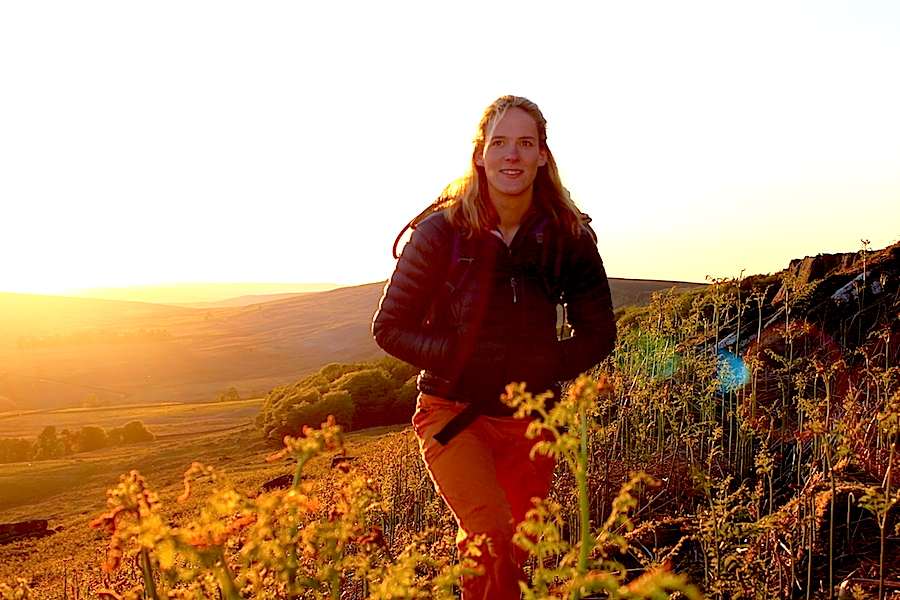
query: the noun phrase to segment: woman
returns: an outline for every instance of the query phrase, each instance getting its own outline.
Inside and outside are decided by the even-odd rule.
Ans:
[[[372,328],[377,342],[387,352],[422,369],[418,382],[420,394],[413,423],[424,460],[434,483],[460,526],[457,541],[462,553],[473,539],[483,540],[478,554],[485,574],[463,581],[463,599],[520,599],[519,583],[526,555],[511,542],[516,527],[533,505],[532,498],[544,498],[549,493],[555,461],[547,457],[528,458],[534,442],[526,437],[527,421],[516,419],[500,398],[509,382],[524,382],[534,394],[550,389],[558,398],[560,381],[571,379],[600,362],[613,350],[615,326],[607,277],[586,218],[576,207],[562,184],[546,138],[546,122],[536,104],[524,98],[504,95],[488,107],[480,122],[469,172],[448,187],[425,219],[413,224],[413,232],[386,287]],[[574,336],[558,340],[557,306],[565,306]]]

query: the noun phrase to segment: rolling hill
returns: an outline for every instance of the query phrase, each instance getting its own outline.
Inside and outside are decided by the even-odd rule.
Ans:
[[[327,291],[344,286],[332,283],[175,283],[171,284],[154,284],[123,287],[81,288],[62,291],[59,295],[86,298],[159,303],[196,307],[201,304],[213,304],[244,296],[258,296],[278,294],[294,294]],[[254,302],[243,302],[241,305]]]
[[[299,296],[243,307],[202,310],[155,304],[7,294],[0,294],[0,314],[5,315],[0,326],[0,397],[6,397],[0,410],[51,408],[82,405],[88,393],[104,400],[133,403],[210,401],[220,391],[235,386],[242,395],[261,394],[278,384],[290,382],[328,363],[373,359],[383,355],[372,340],[368,329],[381,287],[380,283]],[[169,337],[155,341],[111,343],[80,343],[72,337],[75,332],[111,330],[123,334],[142,330],[163,330]],[[23,335],[36,340],[31,347],[17,347]]]
[[[369,326],[383,287],[383,282],[319,292],[304,293],[241,306],[203,309],[127,301],[0,293],[0,411],[51,409],[83,405],[88,395],[96,396],[99,402],[129,403],[198,402],[212,400],[220,392],[234,386],[243,397],[259,396],[278,384],[291,383],[331,362],[351,362],[374,359],[384,355],[372,339]],[[675,287],[683,289],[697,285],[674,282],[611,279],[615,307],[645,303],[654,291]],[[264,294],[253,299],[267,300]]]

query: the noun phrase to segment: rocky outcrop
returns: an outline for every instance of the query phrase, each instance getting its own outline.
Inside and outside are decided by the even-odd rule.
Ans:
[[[852,271],[857,263],[862,261],[859,253],[839,253],[837,254],[821,254],[814,256],[807,256],[801,259],[793,259],[786,270],[790,278],[793,289],[799,289],[812,282],[823,279],[830,274],[836,272]],[[785,283],[776,295],[773,303],[777,304],[784,301],[788,296],[790,288]]]
[[[843,401],[863,387],[873,365],[896,364],[900,349],[900,243],[884,249],[865,253],[820,255],[792,261],[786,272],[781,288],[770,302],[743,310],[719,330],[716,348],[721,357],[737,356],[746,363],[750,359],[761,368],[756,369],[752,395],[744,395],[752,401],[752,414],[771,412],[767,428],[787,434],[798,431],[798,411],[784,402],[785,390],[793,384],[784,378],[785,366],[790,361],[803,361],[809,369],[829,373],[833,406],[829,413],[831,419],[837,419],[844,408]]]
[[[48,527],[48,520],[39,519],[21,522],[0,524],[0,545],[1,545],[24,539],[30,539],[44,537],[56,532]]]
[[[864,342],[864,337],[878,328],[896,329],[897,324],[893,318],[900,309],[900,242],[881,250],[868,252],[865,256],[856,253],[836,254],[822,254],[793,260],[785,271],[781,287],[759,312],[755,310],[744,312],[741,319],[725,326],[718,343],[718,350],[745,351],[755,340],[755,334],[785,321],[785,312],[789,310],[791,318],[802,319],[815,324],[837,340],[846,351]],[[857,332],[852,336],[848,335],[851,327]],[[741,325],[739,332],[734,326],[738,321]],[[758,319],[762,316],[761,327]]]

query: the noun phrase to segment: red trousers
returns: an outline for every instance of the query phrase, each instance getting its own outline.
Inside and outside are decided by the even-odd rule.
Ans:
[[[438,491],[451,510],[458,525],[457,544],[462,555],[473,537],[483,534],[487,539],[477,560],[484,568],[484,575],[465,579],[462,583],[462,600],[519,600],[521,596],[518,582],[524,579],[523,567],[527,554],[511,542],[517,525],[525,519],[526,512],[533,507],[532,498],[545,498],[550,490],[556,460],[539,454],[531,461],[529,454],[536,440],[528,439],[525,434],[529,421],[507,417],[498,418],[482,415],[443,446],[432,437],[466,405],[420,393],[413,423],[426,467]]]

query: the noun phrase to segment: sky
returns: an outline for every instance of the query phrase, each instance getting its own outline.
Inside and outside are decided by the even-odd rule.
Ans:
[[[352,285],[387,280],[394,265],[390,247],[398,231],[466,169],[480,113],[497,97],[515,93],[537,102],[548,121],[549,144],[573,199],[591,216],[608,274],[613,277],[689,281],[778,271],[804,255],[858,251],[864,238],[876,249],[900,240],[900,1],[621,2],[367,1],[31,1],[0,2],[0,292],[53,293],[70,288],[184,282],[326,282]]]

